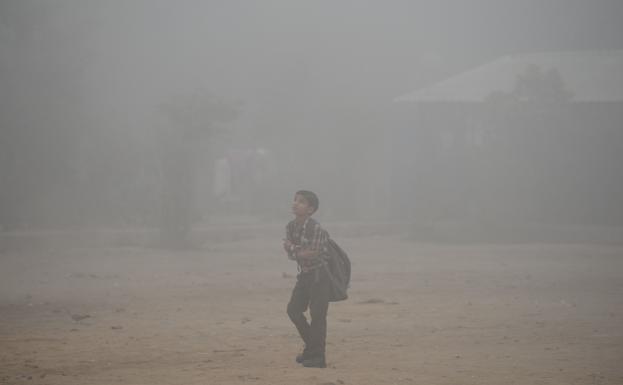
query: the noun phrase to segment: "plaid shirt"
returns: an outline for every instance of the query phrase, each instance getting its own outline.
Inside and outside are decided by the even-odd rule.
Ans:
[[[305,222],[301,224],[294,220],[288,223],[286,227],[286,238],[295,245],[294,250],[288,252],[289,258],[297,261],[302,272],[308,272],[320,268],[326,263],[325,259],[327,255],[327,245],[329,238],[328,232],[322,228],[318,222],[309,217]],[[321,252],[318,256],[311,258],[297,258],[295,253],[299,250],[311,250]]]

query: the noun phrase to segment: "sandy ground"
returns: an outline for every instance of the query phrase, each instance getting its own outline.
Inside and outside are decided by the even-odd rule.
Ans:
[[[73,247],[1,252],[0,257],[0,384],[311,384],[315,385],[474,384],[562,384],[566,385],[623,384],[623,245],[588,244],[442,245],[411,242],[399,236],[353,237],[337,239],[352,257],[353,277],[349,300],[330,305],[326,369],[303,368],[293,361],[302,345],[284,310],[295,281],[296,268],[282,253],[279,234],[259,238],[213,243],[194,251],[173,251],[136,247]]]

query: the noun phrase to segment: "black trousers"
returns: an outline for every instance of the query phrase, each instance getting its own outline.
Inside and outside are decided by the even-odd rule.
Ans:
[[[297,276],[297,280],[287,307],[287,312],[290,318],[296,327],[305,345],[304,355],[309,358],[318,357],[324,357],[327,328],[327,315],[329,303],[330,283],[328,275],[324,269],[321,268],[316,271],[301,273]],[[304,313],[309,308],[311,321],[309,324]]]

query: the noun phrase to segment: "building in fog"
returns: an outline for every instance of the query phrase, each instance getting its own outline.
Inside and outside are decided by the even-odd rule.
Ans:
[[[492,224],[506,222],[561,224],[623,224],[623,169],[620,163],[623,150],[623,51],[593,52],[552,52],[521,54],[503,57],[430,86],[399,97],[395,101],[393,142],[391,156],[391,210],[405,220],[434,222],[445,221]]]

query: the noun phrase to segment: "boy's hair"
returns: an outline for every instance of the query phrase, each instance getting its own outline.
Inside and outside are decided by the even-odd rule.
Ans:
[[[319,201],[317,196],[314,192],[306,190],[300,190],[295,193],[295,195],[300,195],[307,201],[310,206],[314,208],[314,212],[318,210],[319,206]]]

